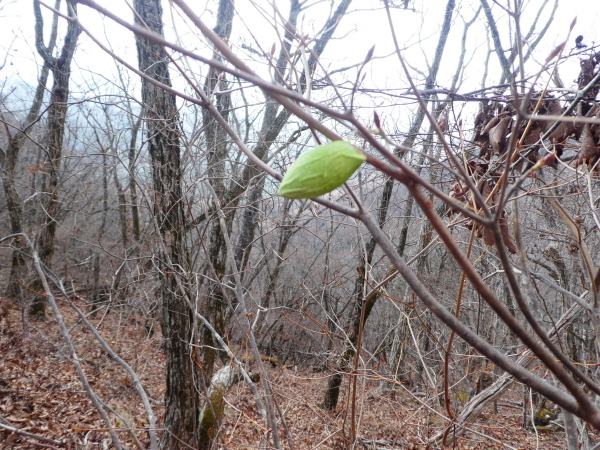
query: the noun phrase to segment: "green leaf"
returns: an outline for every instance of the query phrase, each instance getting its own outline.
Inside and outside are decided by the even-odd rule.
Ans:
[[[294,199],[313,198],[330,192],[345,183],[366,159],[365,155],[357,150],[346,141],[338,140],[316,147],[312,150],[300,156],[290,167],[286,173],[280,185],[279,194],[286,197]]]

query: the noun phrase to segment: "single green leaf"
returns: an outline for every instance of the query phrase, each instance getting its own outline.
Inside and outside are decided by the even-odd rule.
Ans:
[[[300,156],[290,167],[286,173],[280,185],[279,194],[286,197],[294,199],[313,198],[330,192],[345,183],[366,159],[365,155],[357,150],[346,141],[338,140],[316,147],[312,150]]]

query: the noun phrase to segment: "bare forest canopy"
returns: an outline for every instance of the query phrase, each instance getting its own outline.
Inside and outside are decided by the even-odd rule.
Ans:
[[[0,333],[7,379],[0,376],[0,433],[9,445],[87,448],[89,438],[116,448],[317,448],[438,448],[455,444],[461,448],[523,448],[523,438],[570,449],[593,448],[600,431],[600,214],[600,51],[593,24],[599,7],[582,2],[571,10],[557,0],[442,0],[246,0],[97,2],[93,0],[37,1],[0,4],[0,22],[20,24],[0,39],[7,55],[0,59],[0,276],[2,291]],[[69,433],[41,424],[22,428],[12,410],[24,399],[15,394],[18,353],[37,340],[65,360],[95,422],[92,428],[71,424]],[[100,354],[130,387],[130,396],[117,405],[101,384],[111,377],[89,362]],[[293,162],[319,145],[318,159],[301,159],[285,198],[277,194],[281,179]],[[394,433],[373,426],[379,410],[395,414]],[[294,403],[285,389],[297,386],[313,395],[318,384],[316,398]],[[132,363],[142,347],[157,368]],[[483,411],[503,426],[481,426]],[[507,421],[497,405],[518,416]],[[300,402],[317,413],[298,413]],[[308,424],[301,429],[291,422],[299,417]],[[311,419],[322,428],[310,435]],[[573,11],[586,11],[578,25]]]

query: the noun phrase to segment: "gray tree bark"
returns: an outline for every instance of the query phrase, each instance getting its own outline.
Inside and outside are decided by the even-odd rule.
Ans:
[[[50,48],[45,45],[43,39],[43,19],[39,3],[34,1],[36,48],[43,60],[45,65],[49,65],[54,80],[48,109],[47,130],[47,145],[45,162],[48,172],[43,181],[43,191],[46,196],[43,200],[44,212],[41,231],[37,243],[38,251],[40,259],[44,265],[51,266],[54,249],[54,240],[57,223],[57,216],[60,210],[59,191],[62,150],[69,96],[69,83],[71,71],[71,64],[81,30],[74,22],[69,22],[59,58],[53,56]],[[29,314],[40,316],[46,316],[46,302],[44,296],[36,295]],[[41,290],[41,280],[33,282],[33,288],[36,292]],[[69,16],[76,5],[69,4]]]
[[[0,148],[0,178],[3,184],[9,215],[11,234],[19,234],[23,232],[23,208],[17,191],[15,187],[15,171],[20,151],[26,141],[27,135],[38,120],[50,71],[50,66],[44,62],[40,75],[36,91],[29,111],[24,121],[20,124],[20,128],[15,133],[5,124],[5,129],[8,140],[7,148]],[[11,272],[5,294],[10,297],[20,297],[21,291],[21,285],[19,281],[25,269],[25,260],[23,256],[24,244],[21,237],[15,239],[15,248],[12,255]],[[54,15],[52,23],[48,47],[48,51],[52,53],[56,44],[58,23],[58,16]],[[60,7],[60,0],[56,0],[55,5],[56,10]]]
[[[102,180],[103,184],[102,195],[102,207],[101,218],[97,236],[99,245],[101,245],[101,241],[104,235],[106,224],[108,209],[108,171],[106,154],[104,154],[102,158]],[[92,298],[93,304],[92,309],[94,312],[98,309],[101,295],[100,294],[100,249],[96,248],[93,259],[93,275]]]
[[[228,136],[208,110],[203,109],[203,121],[207,155],[209,181],[216,194],[218,202],[226,209],[232,198],[225,181],[229,176],[225,166],[228,155]],[[210,66],[205,84],[205,91],[209,97],[213,98],[214,105],[224,119],[228,119],[231,102],[231,94],[227,90],[229,82],[225,73]],[[216,283],[210,283],[206,304],[203,305],[204,313],[215,329],[221,336],[225,336],[225,303],[222,291]],[[226,274],[226,252],[224,236],[218,221],[216,219],[210,226],[210,237],[208,255],[212,266],[218,274]],[[222,40],[227,40],[231,37],[234,13],[234,0],[220,0],[218,8],[217,21],[214,31]],[[217,353],[212,333],[205,326],[202,333],[203,339],[202,356],[205,378],[205,383],[209,383],[212,376]],[[214,58],[219,59],[219,55],[215,53]]]
[[[153,214],[168,255],[159,256],[162,309],[160,318],[166,362],[166,381],[164,431],[160,441],[160,449],[170,449],[198,448],[199,436],[198,429],[200,405],[197,384],[200,374],[195,364],[191,344],[193,328],[193,312],[188,307],[177,288],[177,277],[185,277],[180,271],[188,266],[184,243],[185,217],[182,203],[180,147],[179,136],[178,114],[175,96],[157,87],[147,79],[142,78],[142,100],[148,136],[148,150],[151,158],[154,193],[154,203]],[[139,69],[151,78],[169,86],[171,85],[166,56],[161,46],[137,36],[136,39]],[[135,0],[136,22],[159,34],[163,33],[161,0]],[[171,261],[171,265],[166,264],[167,259]]]
[[[142,114],[135,124],[132,130],[131,139],[128,154],[129,185],[129,192],[131,200],[132,227],[133,231],[133,237],[137,243],[140,239],[141,233],[140,228],[140,224],[136,184],[135,176],[136,160],[136,148],[137,136],[141,126],[141,120]]]

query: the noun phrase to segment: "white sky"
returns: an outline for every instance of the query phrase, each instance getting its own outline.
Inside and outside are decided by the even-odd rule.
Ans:
[[[367,74],[363,87],[375,89],[387,88],[406,89],[407,83],[399,74],[401,70],[395,55],[384,59],[376,59],[394,52],[382,0],[354,0],[351,13],[343,19],[336,33],[338,39],[332,42],[323,56],[322,64],[330,70],[361,62],[371,46],[376,45],[375,58],[366,70]],[[34,48],[32,2],[23,0],[0,0],[0,55],[7,53],[7,64],[0,72],[0,80],[5,82],[4,92],[13,85],[24,82],[31,85],[35,83],[40,59]],[[427,73],[426,59],[432,59],[447,0],[410,0],[415,10],[394,9],[394,22],[401,46],[408,47],[404,56],[412,66]],[[554,46],[566,39],[569,23],[577,16],[577,24],[570,38],[569,48],[573,45],[575,36],[581,34],[585,36],[584,42],[589,45],[600,41],[598,34],[600,6],[596,0],[582,0],[575,2],[560,0],[554,23],[536,52],[536,61],[542,62]],[[239,48],[243,44],[269,49],[278,40],[269,22],[273,16],[272,2],[265,0],[236,0],[237,14],[231,43]],[[115,78],[115,62],[82,33],[73,66],[73,92],[83,92],[91,79],[98,83]],[[135,45],[131,33],[85,7],[79,6],[79,14],[83,23],[101,40],[108,43],[121,55],[136,65]],[[444,87],[449,87],[449,80],[456,67],[463,19],[469,20],[479,5],[478,0],[457,0],[454,25],[447,46],[438,83]],[[470,32],[468,42],[469,63],[465,71],[462,92],[478,89],[481,83],[482,61],[488,45],[482,13]],[[326,19],[331,4],[330,0],[312,2],[317,4],[301,15],[298,26],[302,33],[314,36]],[[194,31],[176,17],[177,33],[184,46],[206,52],[206,46]],[[191,2],[200,16],[212,27],[217,0]],[[572,85],[579,69],[579,57],[573,57],[561,70],[561,75],[567,87]],[[510,48],[507,14],[495,5],[493,10],[502,34],[504,48]],[[544,0],[525,0],[526,7],[522,22],[523,33],[529,29],[533,16]],[[132,15],[126,3],[121,0],[103,2],[122,17],[130,19]],[[495,54],[487,85],[497,84],[499,77]],[[164,2],[164,19],[170,23],[173,12],[168,2]],[[287,0],[275,0],[281,12],[286,16],[289,9]],[[537,28],[540,29],[555,1],[550,0]],[[262,62],[250,61],[253,68],[267,75]],[[540,66],[532,60],[528,66],[529,74]],[[166,33],[168,38],[175,38],[172,27],[167,24]],[[49,29],[51,18],[46,12],[45,29]],[[347,79],[355,76],[356,70],[348,72]],[[249,55],[240,48],[239,55]]]

